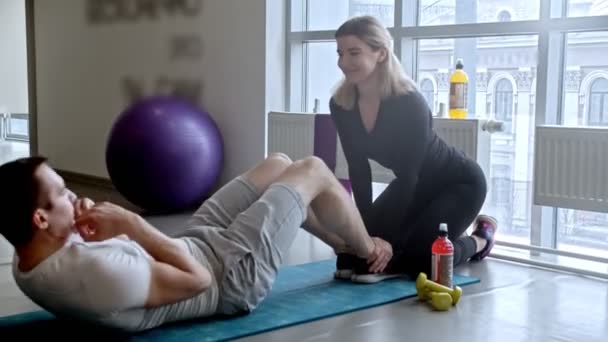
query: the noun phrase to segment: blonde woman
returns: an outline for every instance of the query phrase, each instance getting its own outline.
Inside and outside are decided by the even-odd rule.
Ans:
[[[346,156],[355,200],[370,235],[380,238],[385,252],[384,260],[369,264],[355,257],[339,253],[336,276],[340,278],[350,278],[355,281],[372,282],[403,273],[413,276],[422,271],[429,272],[431,265],[431,246],[438,233],[440,223],[448,223],[449,237],[454,243],[454,266],[470,260],[480,260],[488,255],[494,244],[496,221],[490,217],[478,214],[486,197],[486,183],[484,174],[478,164],[442,140],[433,129],[432,113],[413,81],[405,75],[399,61],[392,51],[390,33],[375,17],[362,16],[349,19],[336,30],[338,65],[345,76],[330,100],[330,110]],[[396,177],[376,200],[372,202],[372,183],[369,158],[393,171]],[[471,236],[462,235],[472,222],[476,225]]]

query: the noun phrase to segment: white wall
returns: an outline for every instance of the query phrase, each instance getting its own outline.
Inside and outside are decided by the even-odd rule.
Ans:
[[[226,163],[222,181],[234,176],[264,157],[265,145],[265,113],[273,106],[281,106],[284,93],[282,77],[266,71],[266,58],[284,61],[284,47],[279,57],[280,42],[266,44],[265,35],[269,31],[275,40],[280,35],[266,26],[268,14],[280,14],[273,6],[267,14],[266,0],[238,0],[202,1],[202,10],[198,16],[188,17],[159,11],[157,20],[144,19],[92,25],[86,21],[87,4],[117,3],[112,1],[53,0],[55,1],[35,1],[36,56],[39,152],[49,157],[54,167],[93,176],[108,177],[104,159],[107,136],[113,120],[129,102],[123,90],[121,80],[126,76],[143,83],[146,96],[155,93],[154,87],[159,77],[203,82],[202,102],[218,123],[225,142]],[[197,35],[202,41],[203,50],[201,58],[171,60],[170,39],[175,34]],[[276,6],[285,6],[282,0],[268,0]],[[197,0],[175,2],[196,5]],[[127,0],[122,3],[133,4],[137,1]],[[272,84],[270,92],[266,91],[268,84]],[[161,4],[168,1],[156,1]]]
[[[6,111],[16,113],[28,113],[27,65],[26,35],[25,18],[25,0],[2,0],[0,3],[0,112]]]
[[[286,43],[285,39],[286,35],[286,0],[266,0],[266,88],[265,92],[266,108],[265,113],[273,110],[278,111],[286,110],[286,98],[287,94],[286,83]],[[267,116],[265,115],[265,126],[267,129]],[[263,136],[267,139],[266,130]],[[266,139],[263,145],[266,146]]]

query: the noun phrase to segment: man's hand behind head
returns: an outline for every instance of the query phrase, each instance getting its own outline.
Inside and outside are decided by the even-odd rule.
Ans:
[[[84,197],[86,198],[77,198],[74,202],[74,209],[75,219],[77,219],[81,216],[84,211],[91,209],[94,205],[95,203],[89,198]]]
[[[81,211],[77,216],[75,222],[76,228],[85,241],[101,241],[112,238],[122,234],[129,236],[131,230],[136,224],[137,218],[137,214],[134,213],[114,204],[106,202],[101,202],[93,205],[89,208]]]

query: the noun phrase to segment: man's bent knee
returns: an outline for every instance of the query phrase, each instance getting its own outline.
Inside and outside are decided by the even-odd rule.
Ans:
[[[326,177],[332,174],[326,164],[321,158],[314,156],[310,156],[295,162],[294,161],[294,166],[301,170],[307,174],[314,177]]]
[[[266,159],[245,173],[243,177],[250,183],[260,192],[264,192],[270,184],[274,182],[292,163],[290,158],[286,155],[282,153],[271,153]]]
[[[272,153],[265,159],[265,164],[270,165],[272,169],[277,171],[279,173],[275,177],[279,175],[293,163],[291,159],[285,154],[281,153]]]
[[[272,152],[274,153],[270,153],[266,159],[276,159],[283,160],[289,163],[290,165],[292,162],[292,160],[287,154],[279,152]]]

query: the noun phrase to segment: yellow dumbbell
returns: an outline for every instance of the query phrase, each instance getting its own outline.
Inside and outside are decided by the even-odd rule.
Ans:
[[[430,292],[431,302],[432,306],[435,310],[442,311],[448,311],[453,304],[452,301],[452,297],[448,293],[440,292]]]
[[[420,273],[416,281],[416,286],[417,290],[418,298],[422,300],[432,300],[432,293],[445,293],[449,295],[452,301],[452,305],[456,305],[460,298],[462,294],[462,290],[459,286],[455,286],[453,289],[443,285],[439,284],[428,279],[425,273]]]
[[[430,301],[434,309],[441,311],[447,311],[453,305],[452,301],[452,296],[448,293],[431,291],[427,289],[423,289],[418,292],[419,299],[423,301]]]

